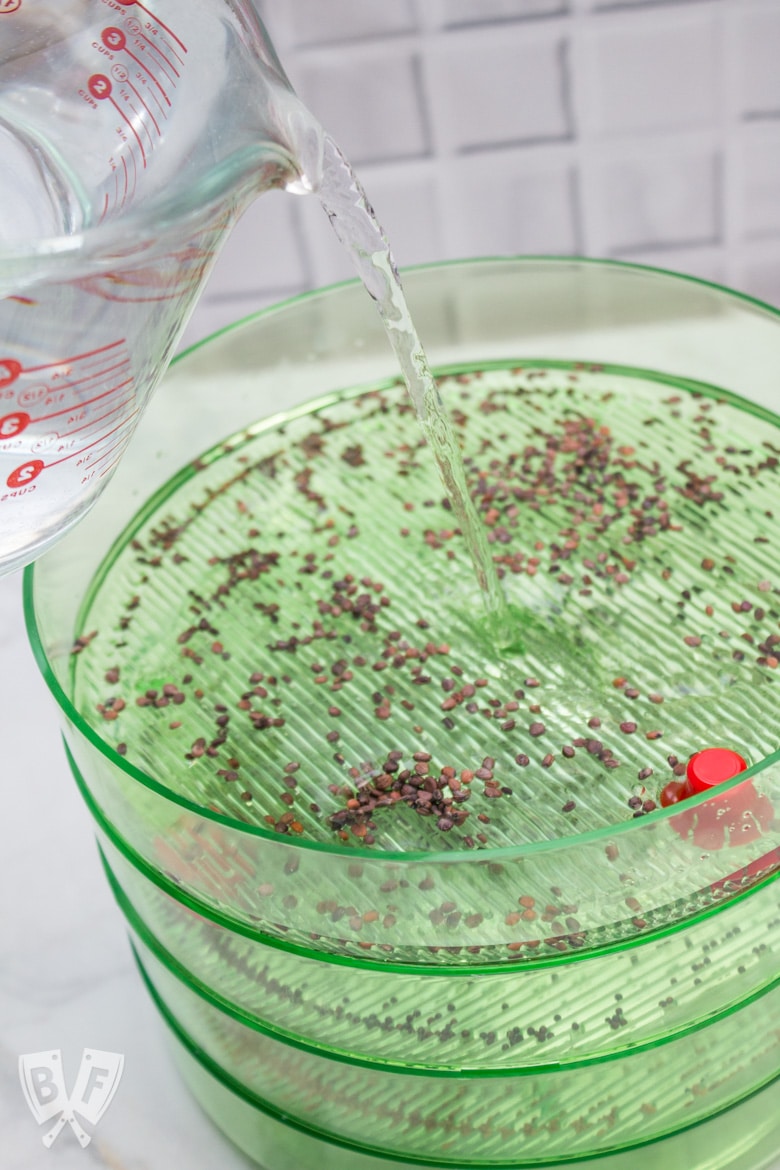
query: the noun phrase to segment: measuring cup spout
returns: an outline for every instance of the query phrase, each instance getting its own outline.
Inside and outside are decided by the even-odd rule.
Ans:
[[[288,163],[289,171],[284,184],[287,190],[307,194],[318,188],[322,173],[324,132],[307,108],[297,97],[269,36],[252,0],[228,0],[232,9],[240,19],[242,46],[255,60],[256,74],[255,82],[245,91],[243,107],[249,113],[245,131],[253,144],[262,144],[272,153],[279,150]]]

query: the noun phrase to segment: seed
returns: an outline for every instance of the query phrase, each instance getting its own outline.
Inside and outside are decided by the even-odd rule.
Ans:
[[[545,725],[541,722],[536,721],[531,724],[528,729],[529,733],[532,737],[540,737],[546,731]]]
[[[637,729],[637,724],[632,721],[625,721],[620,724],[620,729],[622,733],[629,734],[633,734]]]

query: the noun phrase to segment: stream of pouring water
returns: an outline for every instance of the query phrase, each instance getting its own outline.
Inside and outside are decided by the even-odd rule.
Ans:
[[[323,170],[317,193],[339,240],[349,254],[367,291],[375,302],[389,339],[400,365],[421,429],[433,456],[472,561],[493,636],[500,646],[508,646],[513,639],[510,613],[492,556],[486,534],[468,490],[465,469],[456,437],[411,317],[387,238],[375,215],[361,183],[334,141],[326,135],[324,141]]]

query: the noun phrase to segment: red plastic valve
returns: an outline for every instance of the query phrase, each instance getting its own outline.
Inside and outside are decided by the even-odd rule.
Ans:
[[[735,789],[719,795],[713,792],[712,798],[702,805],[687,809],[673,818],[671,824],[680,835],[707,850],[717,850],[728,844],[732,845],[745,844],[758,838],[768,827],[773,815],[771,803],[765,795],[757,792],[749,780]],[[698,794],[711,791],[746,770],[747,764],[743,757],[731,749],[714,746],[693,754],[688,762],[685,779],[668,783],[660,794],[660,802],[663,807],[685,802],[689,798]]]
[[[747,762],[737,752],[727,748],[714,747],[705,749],[692,755],[688,762],[686,776],[688,795],[698,794],[731,779],[748,768]]]
[[[664,808],[710,789],[731,779],[747,768],[747,762],[736,752],[728,748],[714,747],[694,753],[688,761],[685,780],[669,782],[660,794],[660,803]]]

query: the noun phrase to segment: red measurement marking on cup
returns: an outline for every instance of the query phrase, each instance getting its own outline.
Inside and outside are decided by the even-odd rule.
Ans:
[[[127,168],[122,156],[117,163],[112,156],[110,161],[114,182],[113,198],[109,191],[104,192],[103,206],[100,218],[100,223],[105,219],[112,207],[121,208],[124,204],[127,193]],[[124,178],[124,192],[120,194],[120,173]]]
[[[0,389],[10,385],[17,380],[22,371],[22,364],[13,359],[0,359]]]
[[[30,423],[31,419],[28,413],[21,411],[17,411],[6,415],[0,418],[0,441],[10,438],[22,433]]]
[[[114,26],[109,26],[102,31],[101,38],[103,44],[113,52],[123,51],[138,65],[141,70],[145,70],[145,64],[127,47],[127,38],[122,30]],[[128,69],[120,63],[115,63],[111,68],[111,73],[114,80],[127,87],[132,93],[151,119],[159,136],[160,128],[153,112],[138,89],[131,80]]]
[[[115,428],[109,435],[116,433],[117,439],[106,449],[89,461],[89,470],[93,473],[100,468],[99,478],[106,474],[116,465],[130,438],[128,423],[133,420],[138,412],[136,411],[125,419],[120,427]]]
[[[126,419],[110,430],[94,439],[91,443],[86,444],[77,451],[64,456],[46,465],[48,467],[54,466],[73,458],[77,460],[76,466],[89,467],[92,471],[93,464],[92,455],[88,454],[97,446],[121,431],[126,431]],[[119,442],[115,442],[107,453],[111,452],[119,446]],[[95,462],[99,463],[101,457]]]
[[[123,155],[121,160],[122,164],[124,183],[124,188],[121,200],[122,206],[127,198],[129,187],[129,176],[125,157]]]
[[[214,248],[191,245],[159,257],[154,265],[139,267],[130,272],[107,272],[81,281],[80,286],[94,295],[116,303],[129,304],[154,303],[177,299],[199,287],[203,280],[205,271],[214,254]]]
[[[73,366],[79,362],[85,362],[124,347],[126,343],[123,338],[98,348],[80,354],[75,356],[22,369],[21,365],[17,361],[11,364],[17,366],[20,372],[28,373]],[[0,367],[10,363],[0,359]]]
[[[115,155],[108,159],[114,177],[113,207],[121,209],[135,194],[138,177],[136,153],[140,153],[142,171],[147,168],[149,156],[162,137],[162,125],[167,119],[172,103],[169,91],[175,90],[180,73],[173,60],[183,63],[183,59],[166,37],[147,19],[145,30],[137,19],[124,17],[124,28],[116,24],[105,25],[93,47],[114,62],[108,69],[108,73],[100,72],[91,75],[82,94],[92,100],[93,105],[108,104],[119,113],[122,123],[115,129],[121,144]],[[101,221],[112,209],[110,192],[104,191]],[[116,12],[116,0],[110,1]],[[139,150],[133,149],[133,138]]]
[[[179,45],[183,52],[187,52],[186,46],[175,33],[140,0],[117,0],[117,2],[124,7],[137,7],[147,14],[151,21],[152,21]]]
[[[26,462],[15,469],[9,475],[6,480],[6,485],[10,488],[17,488],[28,485],[35,480],[44,469],[45,465],[42,460],[37,459]]]
[[[100,101],[109,101],[129,128],[135,138],[140,150],[144,169],[147,165],[146,152],[141,139],[133,122],[126,114],[113,96],[113,85],[109,77],[101,73],[97,73],[90,76],[87,83],[87,89],[94,99]]]
[[[147,69],[152,63],[157,68],[161,70],[163,75],[172,88],[176,89],[176,79],[182,77],[179,69],[174,63],[174,59],[181,68],[184,64],[183,59],[169,43],[164,41],[162,46],[158,41],[149,36],[140,23],[132,17],[126,21],[127,28],[135,37],[135,47],[146,55]]]
[[[159,125],[152,110],[145,100],[143,96],[130,78],[130,74],[127,68],[118,62],[111,67],[111,74],[114,80],[128,89],[153,123],[159,136],[160,130]],[[104,31],[103,37],[104,41],[108,33],[121,31],[109,29]],[[133,54],[128,51],[128,55],[134,60],[138,60]],[[120,34],[123,39],[125,34]]]
[[[19,10],[21,6],[22,0],[0,0],[0,15],[10,14]]]
[[[0,418],[0,450],[13,451],[15,438],[35,426],[58,418],[56,439],[61,444],[57,451],[66,453],[48,461],[38,458],[26,460],[11,471],[6,480],[7,487],[18,488],[31,484],[44,470],[70,460],[90,471],[112,457],[114,463],[130,431],[138,410],[135,404],[134,382],[124,339],[63,360],[25,368],[15,358],[0,359],[0,382],[18,390],[16,409],[6,411]],[[35,384],[29,385],[24,375],[35,375]],[[20,409],[23,400],[27,410]]]
[[[155,145],[155,139],[148,125],[150,119],[159,138],[160,134],[160,127],[153,113],[137,89],[130,80],[128,69],[121,65],[116,64],[111,67],[112,77],[121,85],[126,87],[135,98],[135,102],[130,99],[127,94],[120,90],[120,95],[128,105],[134,115],[138,115],[138,125],[142,127],[149,141],[149,145],[153,149]],[[147,116],[145,119],[143,110]]]
[[[135,98],[143,107],[154,125],[158,135],[162,134],[158,120],[167,120],[167,114],[153,90],[149,88],[144,77],[139,70],[135,70],[135,79],[138,83],[137,87],[125,66],[117,63],[112,66],[111,73],[115,80],[127,86],[133,94]],[[143,87],[146,93],[141,92],[138,86]],[[150,103],[156,107],[156,112]]]

